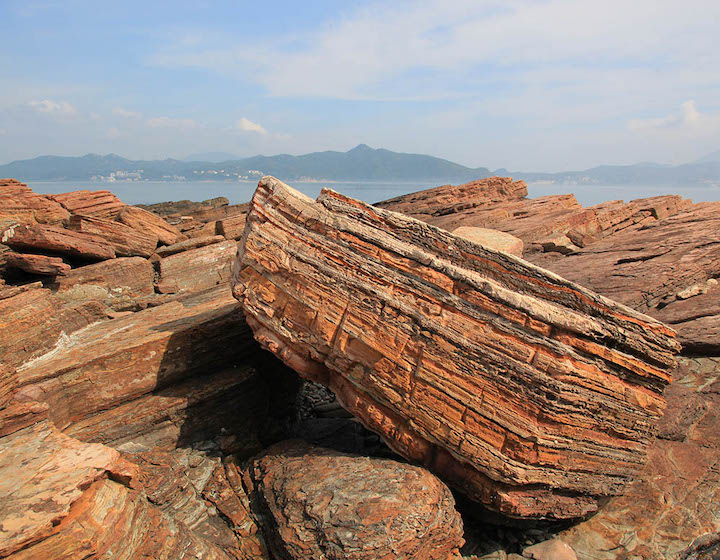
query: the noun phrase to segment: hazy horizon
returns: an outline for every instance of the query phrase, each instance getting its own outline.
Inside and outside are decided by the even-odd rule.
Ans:
[[[646,161],[670,164],[688,163],[720,149],[720,75],[718,71],[720,3],[706,0],[639,0],[634,3],[557,0],[377,2],[356,0],[340,3],[323,0],[298,5],[286,0],[269,5],[244,2],[131,2],[98,6],[86,0],[9,0],[0,5],[0,25],[5,43],[0,59],[4,87],[0,91],[0,161],[7,162],[44,155],[117,154],[130,159],[183,159],[187,154],[223,151],[242,157],[347,150],[360,143],[399,152],[427,154],[472,167],[548,172],[579,170],[607,164],[625,165]]]

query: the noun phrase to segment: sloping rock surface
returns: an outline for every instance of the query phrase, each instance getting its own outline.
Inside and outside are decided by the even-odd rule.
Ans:
[[[379,434],[400,454],[435,471],[470,496],[505,514],[526,517],[575,518],[596,510],[598,497],[619,494],[640,472],[665,402],[661,393],[670,379],[678,346],[673,331],[658,322],[512,256],[487,249],[407,217],[323,190],[317,203],[270,176],[261,180],[252,202],[248,223],[233,271],[233,293],[242,303],[257,340],[299,373],[330,386],[346,408]]]

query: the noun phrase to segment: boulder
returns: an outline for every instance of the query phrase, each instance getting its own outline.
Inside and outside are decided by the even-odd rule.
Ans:
[[[51,276],[65,275],[70,272],[71,266],[58,257],[52,257],[44,255],[26,254],[11,252],[6,255],[6,266],[10,268],[16,268],[32,274]]]
[[[237,243],[231,240],[220,243],[216,243],[171,255],[161,259],[157,263],[159,274],[157,285],[158,291],[163,294],[202,290],[223,284],[228,285],[232,264],[236,251]]]
[[[245,213],[239,215],[221,219],[216,222],[217,226],[217,233],[223,236],[227,239],[232,239],[237,240],[242,237],[245,225],[246,217]]]
[[[18,224],[9,227],[0,232],[0,241],[15,250],[37,252],[48,252],[82,260],[105,260],[115,258],[115,252],[102,238],[53,226],[38,224]]]
[[[452,234],[462,237],[485,247],[509,253],[521,257],[524,249],[524,244],[522,240],[512,235],[496,230],[485,228],[463,226],[454,230]]]
[[[115,219],[120,211],[127,205],[111,192],[107,190],[93,191],[83,190],[46,196],[59,204],[72,214],[78,214],[111,220]]]
[[[254,505],[264,527],[270,548],[278,558],[299,559],[355,560],[368,559],[447,560],[459,558],[458,550],[463,543],[461,518],[455,509],[453,496],[444,484],[424,469],[390,460],[355,456],[315,447],[296,440],[284,442],[270,448],[249,466],[247,476]]]
[[[67,224],[67,228],[79,232],[89,234],[102,239],[114,250],[117,256],[124,257],[131,257],[135,256],[150,257],[154,252],[158,243],[158,237],[153,234],[144,233],[119,222],[88,216],[76,215],[71,216]]]
[[[176,226],[171,225],[157,215],[137,207],[131,206],[125,206],[117,213],[117,220],[122,223],[132,228],[136,231],[148,235],[156,236],[163,245],[171,245],[187,239]]]
[[[575,518],[597,510],[601,497],[620,494],[641,472],[664,406],[663,391],[670,380],[678,345],[673,331],[661,323],[508,254],[491,251],[427,224],[324,190],[316,202],[269,176],[258,185],[233,273],[233,292],[241,303],[257,340],[302,375],[330,386],[342,404],[401,455],[426,466],[476,500],[509,516]]]

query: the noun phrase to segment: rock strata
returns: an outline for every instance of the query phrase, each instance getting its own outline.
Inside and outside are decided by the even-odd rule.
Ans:
[[[445,485],[424,469],[404,465],[395,461],[353,456],[309,445],[300,441],[289,441],[273,446],[251,464],[246,475],[257,510],[264,512],[267,541],[277,558],[299,560],[389,560],[399,558],[410,560],[444,560],[459,559],[458,549],[463,545],[461,519],[454,507],[453,497]]]
[[[330,386],[342,404],[403,456],[426,466],[475,499],[510,516],[572,518],[597,510],[600,497],[619,494],[641,471],[664,405],[662,391],[670,380],[678,345],[671,328],[512,256],[483,247],[412,219],[324,190],[316,202],[269,176],[258,184],[233,273],[233,292],[241,302],[257,340],[302,375]],[[514,193],[521,187],[502,183]]]

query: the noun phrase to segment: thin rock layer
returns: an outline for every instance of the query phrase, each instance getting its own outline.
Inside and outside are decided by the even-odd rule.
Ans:
[[[664,406],[663,389],[670,381],[679,345],[670,327],[508,254],[486,248],[406,216],[373,207],[325,189],[315,202],[272,177],[262,179],[254,196],[233,272],[233,293],[241,303],[257,340],[304,376],[330,386],[344,406],[380,435],[400,454],[435,471],[449,483],[492,508],[511,516],[570,518],[596,511],[599,497],[619,494],[640,472]]]

